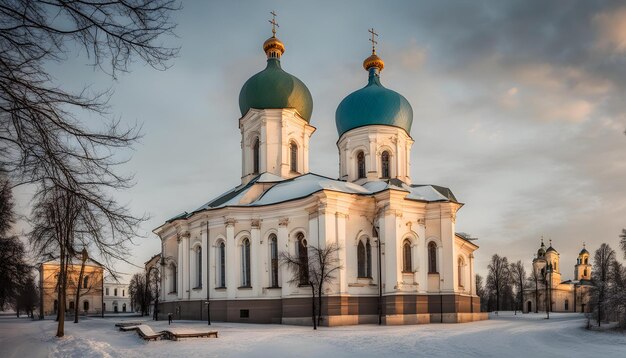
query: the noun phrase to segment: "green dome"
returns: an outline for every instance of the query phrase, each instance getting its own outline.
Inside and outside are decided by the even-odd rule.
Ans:
[[[336,122],[337,130],[340,136],[352,129],[369,125],[385,125],[398,127],[403,129],[410,135],[413,116],[412,108],[406,98],[394,91],[386,88],[380,83],[379,72],[378,68],[373,67],[368,69],[369,73],[368,84],[363,88],[356,91],[347,96],[339,105],[336,111]]]
[[[286,72],[281,68],[279,59],[274,58],[267,59],[267,67],[262,71],[252,76],[243,86],[240,92],[239,99],[239,104],[242,116],[246,114],[251,108],[260,109],[269,109],[292,108],[296,109],[301,117],[309,123],[312,112],[313,104],[312,97],[308,89],[303,82],[294,76]]]

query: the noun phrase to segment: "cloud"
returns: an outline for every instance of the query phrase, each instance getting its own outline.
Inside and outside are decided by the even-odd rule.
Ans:
[[[623,7],[616,10],[601,12],[592,17],[592,23],[596,30],[597,38],[596,46],[600,50],[616,54],[621,54],[626,52],[626,7]]]

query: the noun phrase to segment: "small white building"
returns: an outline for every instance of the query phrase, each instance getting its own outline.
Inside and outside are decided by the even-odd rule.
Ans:
[[[128,284],[115,282],[104,282],[104,308],[105,312],[110,313],[115,313],[132,312],[132,307],[128,290]]]

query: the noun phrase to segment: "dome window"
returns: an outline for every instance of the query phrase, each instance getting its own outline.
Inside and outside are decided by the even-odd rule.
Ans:
[[[365,168],[365,158],[364,154],[361,150],[357,155],[357,176],[359,179],[364,178],[366,177]]]
[[[390,168],[389,157],[389,153],[388,151],[384,151],[381,156],[381,160],[382,178],[389,178],[390,176]]]

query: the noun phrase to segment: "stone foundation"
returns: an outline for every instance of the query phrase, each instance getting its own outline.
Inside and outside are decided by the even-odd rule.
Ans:
[[[422,324],[431,323],[462,323],[488,319],[487,313],[480,313],[480,298],[457,295],[394,295],[383,297],[382,308],[382,322],[386,325]],[[304,325],[312,325],[311,310],[311,298],[288,298],[284,299],[262,299],[214,300],[210,301],[211,319],[215,321]],[[323,326],[335,326],[378,323],[378,297],[332,296],[334,297],[323,297],[322,302]],[[186,301],[165,302],[159,304],[159,319],[167,319],[168,313],[172,313],[174,319],[198,320],[207,320],[207,309],[206,300]]]

